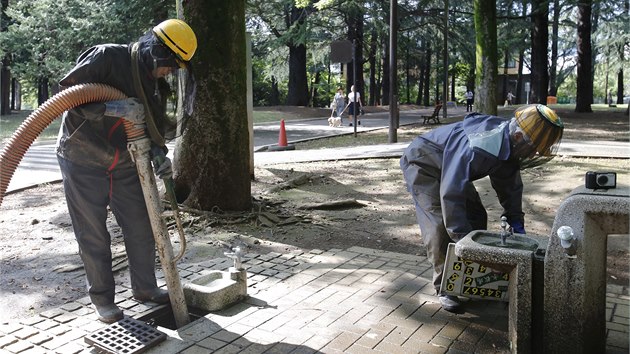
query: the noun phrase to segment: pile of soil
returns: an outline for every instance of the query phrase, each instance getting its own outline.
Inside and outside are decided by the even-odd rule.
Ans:
[[[252,190],[254,205],[251,211],[238,213],[198,213],[188,209],[182,213],[189,247],[182,262],[195,262],[214,257],[222,257],[225,246],[239,242],[245,242],[251,252],[264,253],[272,251],[284,253],[297,249],[344,249],[356,245],[382,250],[421,255],[425,254],[410,197],[406,192],[397,159],[370,159],[275,165],[256,169]],[[3,294],[0,301],[4,321],[30,316],[86,295],[84,275],[66,206],[61,184],[50,184],[7,195],[0,207],[0,249],[1,253],[0,284]],[[592,170],[608,170],[618,172],[618,184],[630,185],[630,160],[558,157],[549,164],[522,172],[525,185],[524,207],[527,233],[549,235],[558,206],[573,189],[583,184],[584,172]],[[577,140],[628,140],[628,120],[626,116],[612,114],[575,118],[568,112],[563,117],[566,123],[565,138]],[[628,286],[628,236],[624,235],[609,244],[608,283]],[[111,216],[107,224],[112,235],[112,248],[115,255],[114,266],[118,270],[117,282],[126,282],[127,275],[122,233]],[[475,183],[489,214],[489,229],[499,229],[500,206],[488,180],[483,179]],[[420,131],[421,127],[408,126],[401,129]],[[173,231],[175,247],[177,237]]]

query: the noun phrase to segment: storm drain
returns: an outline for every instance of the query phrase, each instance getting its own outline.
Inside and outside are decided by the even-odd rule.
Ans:
[[[166,339],[166,335],[145,323],[132,318],[125,317],[125,318],[85,337],[84,338],[85,342],[107,353],[122,353],[127,354],[140,353],[158,344]]]

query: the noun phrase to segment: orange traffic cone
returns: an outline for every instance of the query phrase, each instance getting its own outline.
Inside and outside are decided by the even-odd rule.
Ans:
[[[280,122],[280,129],[278,141],[278,146],[283,147],[284,147],[288,146],[287,137],[286,138],[285,122],[283,118]]]
[[[268,146],[268,151],[273,151],[294,150],[296,146],[292,144],[288,144],[285,127],[285,123],[283,119],[280,122],[280,130],[279,134],[278,143],[279,144],[275,145]]]

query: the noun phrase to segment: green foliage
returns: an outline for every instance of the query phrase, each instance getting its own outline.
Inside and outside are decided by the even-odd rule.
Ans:
[[[9,54],[12,60],[11,68],[13,75],[23,80],[35,81],[39,78],[49,78],[51,83],[55,83],[69,70],[80,53],[91,46],[102,43],[130,43],[157,22],[153,20],[160,13],[167,14],[164,10],[172,1],[155,0],[139,2],[132,1],[94,0],[30,0],[28,1],[12,1],[6,12],[11,22],[6,32],[0,32],[0,41],[3,45],[0,49],[0,55]]]

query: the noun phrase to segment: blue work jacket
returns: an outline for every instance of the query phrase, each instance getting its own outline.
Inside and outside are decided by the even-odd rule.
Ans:
[[[414,139],[404,152],[403,157],[407,163],[417,165],[418,177],[406,176],[411,193],[417,194],[423,193],[432,195],[438,191],[428,191],[421,181],[426,181],[428,176],[435,184],[436,179],[439,183],[439,195],[444,224],[450,237],[457,240],[469,233],[472,228],[467,218],[466,207],[466,191],[473,181],[489,176],[493,188],[496,192],[500,203],[509,222],[517,222],[524,223],[524,215],[522,211],[522,196],[523,188],[518,161],[510,159],[509,120],[498,117],[474,113],[465,117],[463,121],[437,128]]]

